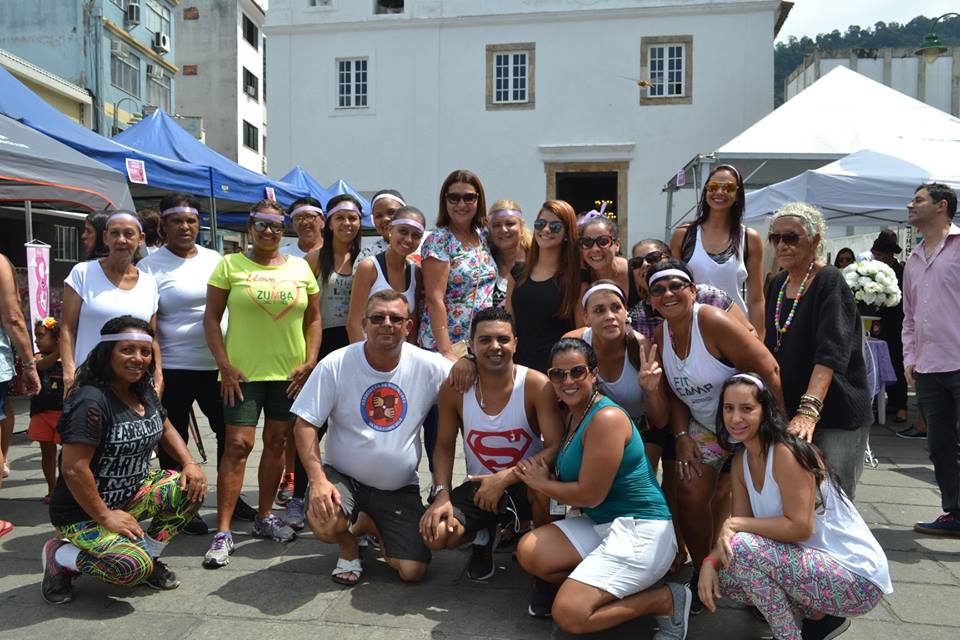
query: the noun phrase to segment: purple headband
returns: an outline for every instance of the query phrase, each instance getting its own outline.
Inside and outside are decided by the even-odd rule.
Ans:
[[[256,211],[251,211],[250,216],[253,218],[271,221],[273,222],[284,223],[284,216],[280,215],[267,213],[254,210]]]
[[[522,219],[523,215],[521,211],[515,209],[511,209],[499,209],[495,211],[490,214],[491,219],[501,217],[514,217]]]
[[[196,208],[188,206],[175,206],[161,211],[161,216],[164,217],[174,214],[179,213],[187,213],[199,216],[199,212]]]
[[[607,204],[608,203],[604,202],[601,207],[599,211],[595,210],[591,210],[582,217],[578,223],[578,227],[581,227],[591,220],[595,218],[602,218],[606,219],[606,216],[604,214]]]
[[[757,386],[759,390],[763,391],[765,387],[761,379],[753,375],[745,373],[738,373],[731,376],[731,379],[740,379],[748,381],[752,383]]]
[[[109,226],[109,225],[114,219],[125,220],[133,222],[141,232],[144,230],[138,217],[126,212],[118,212],[110,215],[105,224],[105,228]]]
[[[298,206],[290,212],[290,217],[292,218],[301,212],[314,212],[323,215],[323,210],[319,207],[312,205],[307,204],[303,204]]]
[[[113,342],[127,340],[145,342],[151,342],[154,340],[148,334],[140,332],[119,332],[121,333],[107,334],[100,335],[100,342]]]

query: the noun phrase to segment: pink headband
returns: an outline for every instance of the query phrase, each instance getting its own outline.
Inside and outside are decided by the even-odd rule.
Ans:
[[[329,211],[328,211],[325,218],[330,219],[336,213],[343,210],[349,210],[354,212],[360,215],[360,211],[359,211],[354,203],[350,201],[345,201],[338,204]]]
[[[154,340],[148,334],[140,332],[120,332],[122,333],[106,334],[100,336],[100,342],[113,342],[127,340],[143,342],[151,342]]]
[[[142,225],[138,217],[126,212],[118,212],[110,215],[105,223],[105,227],[108,227],[111,222],[116,219],[121,220],[125,220],[133,222],[142,233],[143,230]]]
[[[424,232],[425,230],[424,226],[417,221],[407,218],[393,219],[389,224],[391,226],[404,225],[412,227],[419,230],[419,231]]]
[[[320,208],[309,204],[305,204],[297,207],[289,213],[291,218],[295,216],[301,212],[314,212],[323,215],[323,210]]]
[[[393,194],[386,193],[375,196],[371,202],[371,207],[378,201],[382,199],[391,199],[397,202],[402,206],[406,206],[406,204],[402,199],[397,196]]]
[[[175,206],[161,211],[161,216],[164,217],[177,213],[187,213],[200,216],[197,209],[189,206]]]
[[[251,211],[250,217],[254,218],[271,221],[273,222],[284,223],[284,217],[281,215],[273,214],[257,211]]]
[[[491,219],[501,217],[507,217],[507,216],[520,218],[520,219],[524,218],[522,212],[514,209],[499,209],[491,213]]]

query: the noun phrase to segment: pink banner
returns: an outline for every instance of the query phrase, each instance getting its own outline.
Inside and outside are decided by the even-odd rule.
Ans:
[[[49,276],[49,259],[50,247],[45,245],[26,244],[27,270],[29,291],[30,325],[29,333],[33,337],[33,325],[50,315]]]

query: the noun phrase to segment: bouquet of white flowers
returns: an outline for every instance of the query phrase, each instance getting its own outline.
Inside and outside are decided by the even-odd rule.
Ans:
[[[896,275],[892,268],[883,262],[867,259],[869,260],[859,260],[844,268],[842,272],[847,283],[854,294],[855,302],[873,307],[893,307],[901,302],[901,293]]]

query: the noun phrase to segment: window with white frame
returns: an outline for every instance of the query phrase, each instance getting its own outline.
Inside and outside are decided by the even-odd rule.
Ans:
[[[55,234],[54,261],[65,261],[74,262],[78,261],[79,248],[77,228],[73,226],[59,225],[55,225]]]
[[[146,28],[153,33],[164,33],[169,37],[171,34],[171,13],[170,9],[155,0],[146,0],[146,7],[145,18]]]
[[[516,43],[510,44],[486,45],[486,103],[487,109],[515,108],[528,109],[534,107],[535,65],[535,43]]]
[[[129,52],[120,55],[116,54],[111,54],[111,84],[116,87],[135,97],[139,98],[141,94],[140,83],[141,61],[139,57]]]
[[[171,77],[165,74],[157,76],[149,77],[147,81],[147,100],[148,104],[156,106],[162,110],[169,113],[171,110],[170,106],[171,102]]]
[[[368,108],[368,57],[360,58],[337,58],[337,108],[347,109],[352,108]]]
[[[659,36],[641,38],[641,78],[645,78],[649,83],[645,89],[641,89],[641,104],[688,104],[692,102],[692,36]]]

